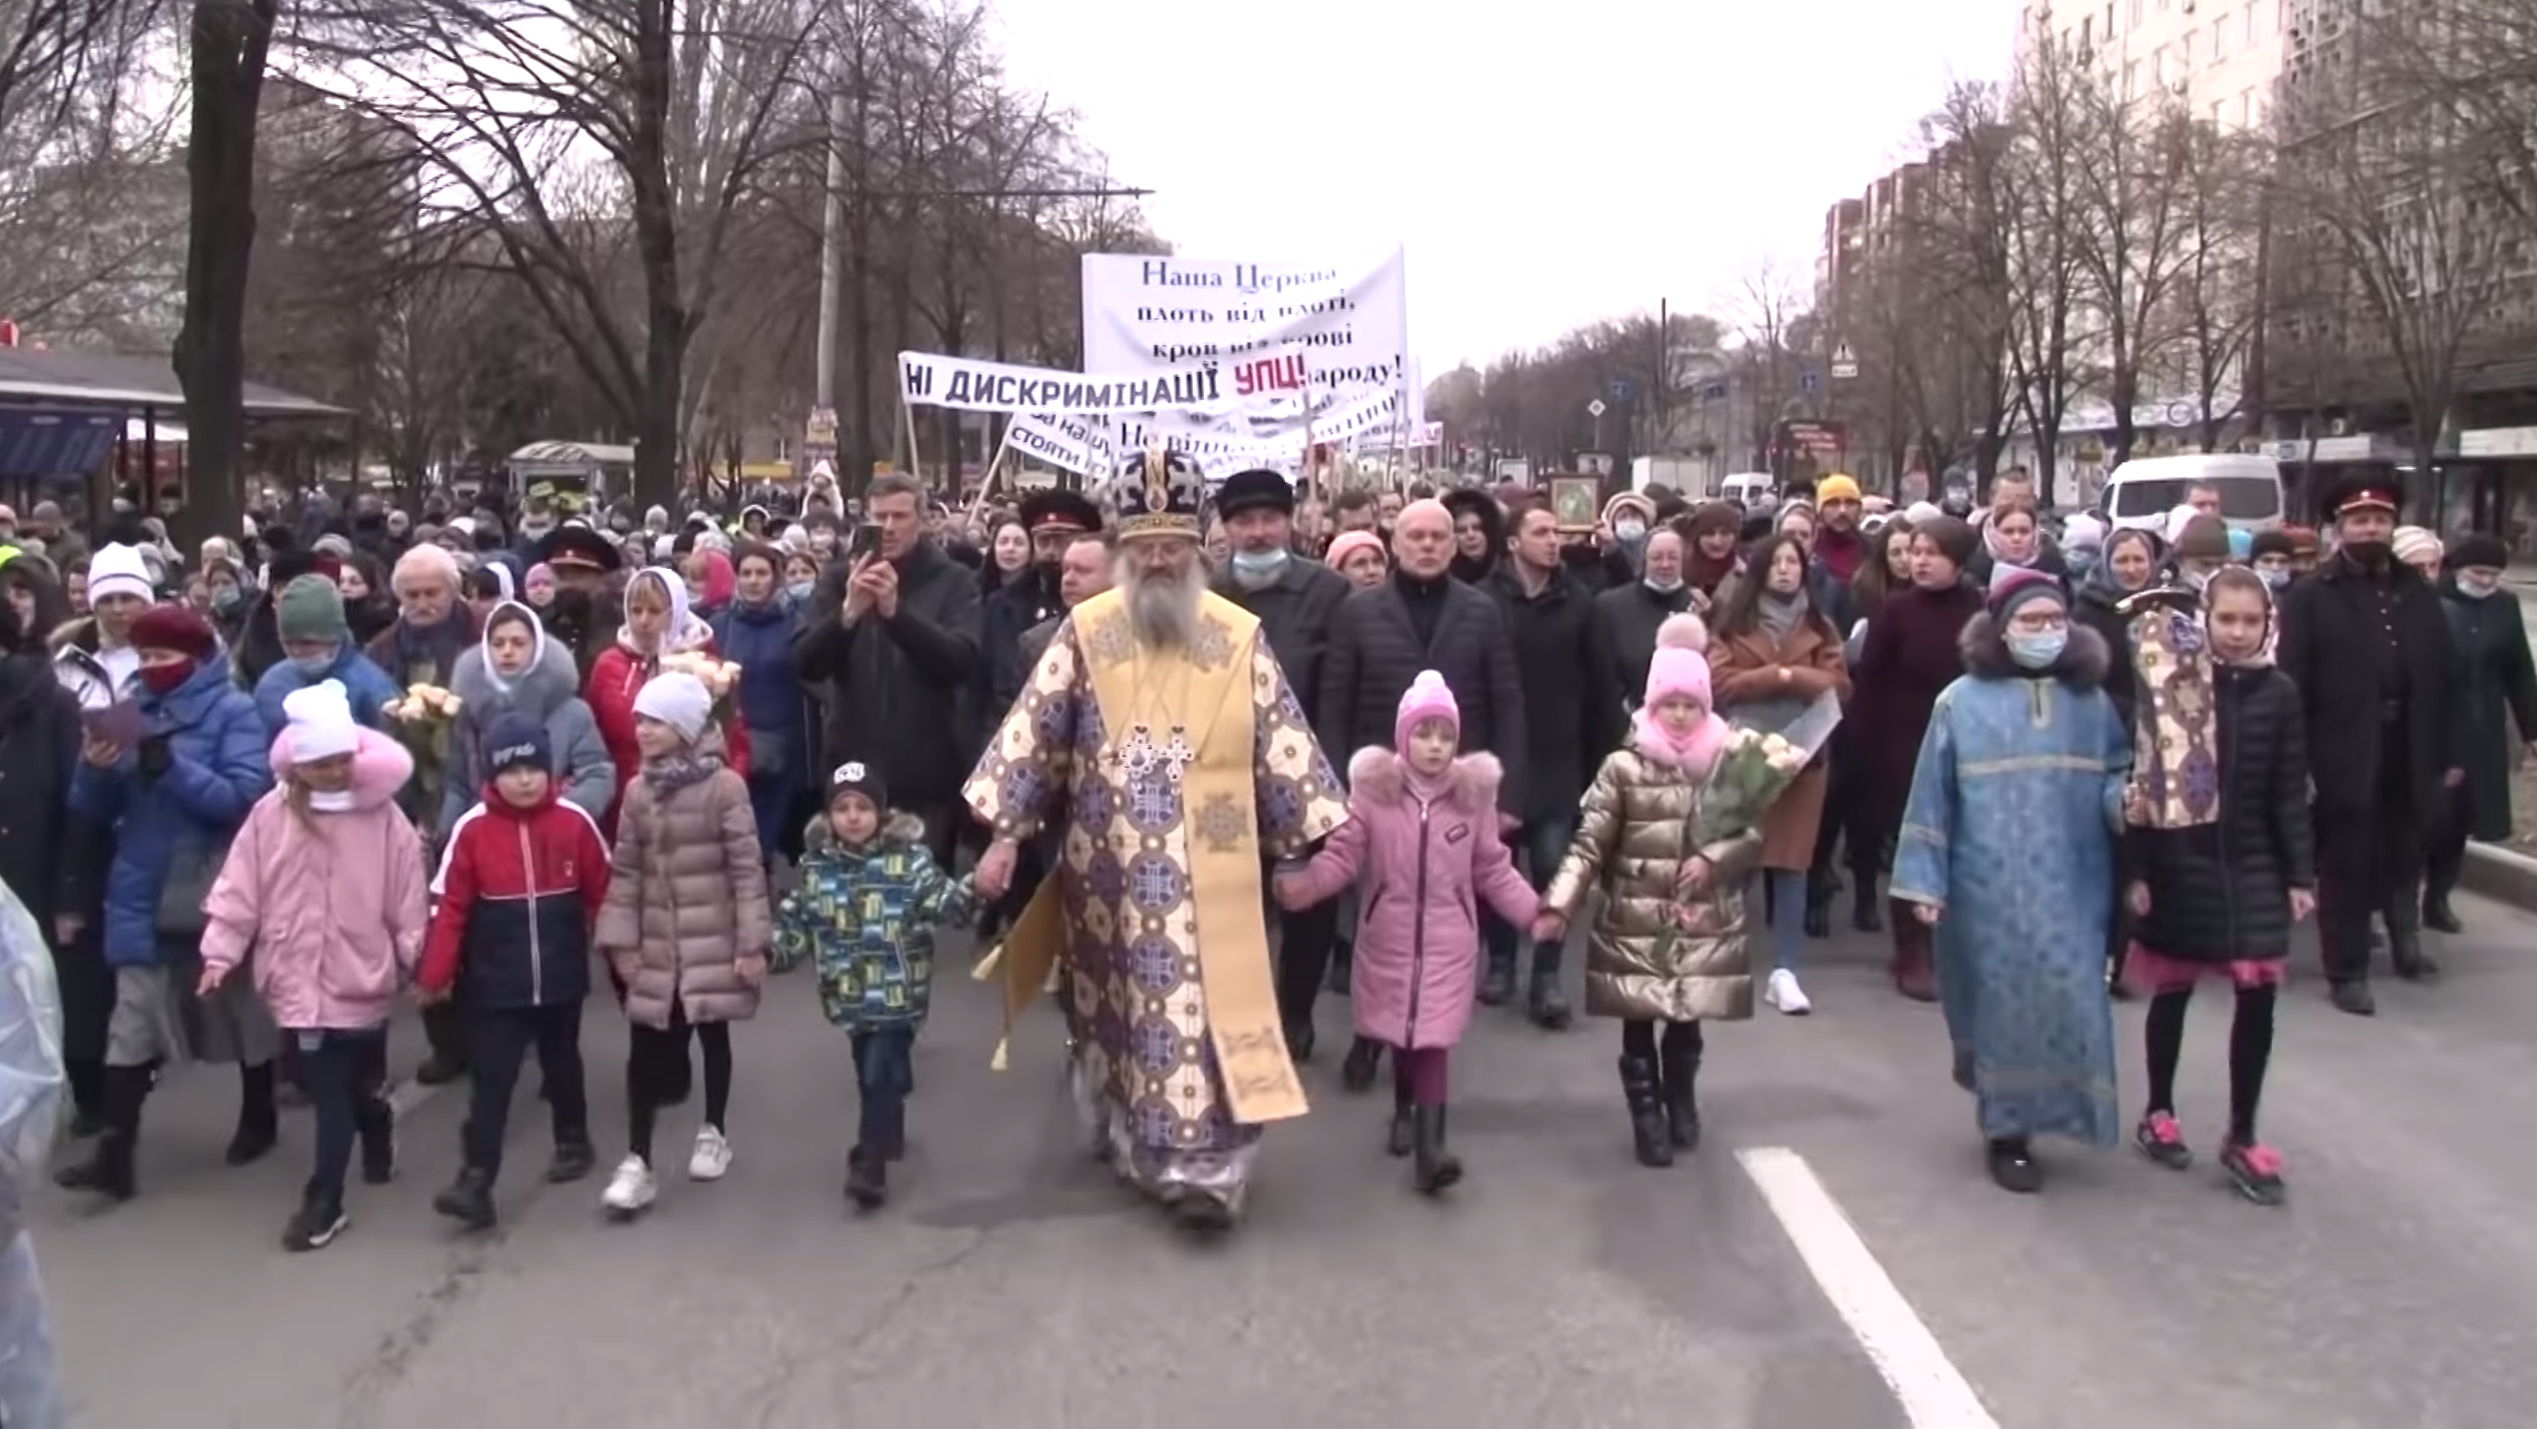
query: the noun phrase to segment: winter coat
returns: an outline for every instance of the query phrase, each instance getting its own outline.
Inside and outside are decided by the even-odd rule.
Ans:
[[[1330,567],[1301,556],[1289,556],[1275,580],[1260,588],[1246,588],[1228,572],[1218,576],[1211,586],[1216,594],[1258,619],[1261,633],[1309,720],[1315,718],[1322,666],[1328,652],[1333,616],[1354,587]]]
[[[742,667],[735,694],[741,722],[747,730],[748,776],[754,781],[781,780],[806,788],[823,782],[827,770],[815,768],[815,752],[810,745],[813,703],[792,669],[791,644],[801,625],[799,605],[781,592],[762,605],[729,604],[712,623],[723,658]]]
[[[57,913],[86,913],[96,892],[95,870],[82,855],[88,832],[69,812],[70,787],[80,763],[83,729],[79,704],[42,654],[30,652],[0,659],[0,880],[15,892],[49,940]]]
[[[1847,705],[1853,692],[1843,659],[1843,643],[1821,616],[1811,611],[1781,640],[1775,641],[1759,624],[1736,634],[1714,633],[1709,654],[1717,710],[1731,722],[1740,723],[1739,711],[1774,731],[1801,709],[1828,692]],[[1819,757],[1772,803],[1763,821],[1763,869],[1803,872],[1811,868],[1830,777],[1827,762]],[[1777,677],[1781,666],[1792,671],[1788,681]]]
[[[1620,708],[1634,710],[1642,697],[1656,645],[1657,632],[1664,620],[1689,608],[1692,593],[1687,584],[1669,592],[1656,592],[1640,580],[1603,591],[1595,597],[1596,624],[1606,652],[1604,662],[1616,687],[1611,699]]]
[[[2137,920],[2134,935],[2142,945],[2172,958],[2212,964],[2288,956],[2292,927],[2287,890],[2314,887],[2305,728],[2296,685],[2270,666],[2219,666],[2213,670],[2220,815],[2215,823],[2174,829],[2132,828],[2125,830],[2124,863],[2130,878],[2148,883],[2150,911]]]
[[[1355,1033],[1399,1048],[1452,1047],[1460,1041],[1472,1016],[1481,943],[1477,906],[1483,898],[1500,919],[1518,928],[1529,927],[1541,910],[1537,895],[1515,869],[1496,823],[1499,767],[1486,753],[1458,757],[1447,772],[1442,795],[1430,804],[1412,790],[1404,758],[1380,746],[1362,749],[1350,760],[1350,814],[1299,877],[1308,896],[1318,904],[1354,883],[1359,890],[1351,1002]]]
[[[640,654],[622,630],[616,643],[597,657],[583,693],[616,773],[617,798],[600,816],[603,834],[616,838],[624,799],[642,764],[633,705],[638,692],[659,669],[658,655]],[[659,654],[692,654],[715,660],[722,658],[711,629],[684,609],[684,595],[674,587],[667,635],[662,638]],[[727,767],[745,781],[749,771],[747,730],[723,702],[717,704],[714,721]]]
[[[432,891],[437,901],[417,981],[425,990],[442,991],[464,978],[463,1001],[468,1007],[495,1009],[572,1005],[584,1000],[590,987],[591,927],[601,911],[610,882],[610,854],[588,807],[561,799],[551,781],[545,799],[526,808],[515,807],[488,786],[482,801],[454,819]]]
[[[270,788],[269,739],[252,699],[231,685],[226,660],[218,654],[200,664],[188,681],[163,697],[143,692],[140,703],[148,738],[165,738],[168,764],[155,778],[141,773],[137,752],[127,750],[115,765],[101,769],[82,759],[72,781],[72,807],[82,818],[114,829],[114,856],[106,878],[103,945],[108,962],[117,966],[155,966],[163,956],[157,925],[162,890],[183,860],[219,857],[258,799]]]
[[[2455,799],[2462,832],[2473,839],[2500,842],[2512,836],[2511,777],[2522,745],[2537,738],[2537,680],[2520,603],[2508,589],[2480,599],[2459,592],[2453,574],[2442,582],[2442,603],[2452,637],[2454,684],[2449,700],[2456,732],[2455,752],[2465,776]]]
[[[905,814],[892,814],[871,845],[856,848],[840,842],[824,812],[808,827],[797,888],[784,899],[775,916],[774,952],[778,966],[792,967],[808,957],[815,965],[823,1011],[831,1023],[850,1032],[921,1027],[929,1011],[935,971],[935,929],[970,919],[977,904],[972,878],[953,879],[929,854],[921,822]]]
[[[304,674],[288,657],[264,671],[251,691],[268,733],[278,735],[288,722],[283,703],[292,692],[332,679],[342,683],[354,717],[365,728],[401,735],[402,731],[382,712],[386,705],[403,697],[404,688],[390,680],[385,672],[348,639],[341,642],[327,669],[313,675]]]
[[[1021,651],[1025,634],[1065,613],[1054,579],[1031,567],[984,598],[979,645],[980,689],[978,704],[982,737],[991,734],[1027,683],[1034,661]]]
[[[873,611],[849,629],[841,622],[849,567],[839,562],[822,576],[791,652],[796,673],[806,683],[826,686],[825,760],[831,766],[856,759],[888,772],[893,800],[920,811],[953,805],[971,765],[957,736],[961,712],[977,668],[981,608],[976,576],[931,541],[921,541],[899,560],[899,613],[886,621]]]
[[[1601,756],[1620,743],[1624,708],[1612,697],[1618,682],[1607,662],[1608,645],[1596,625],[1594,595],[1570,569],[1556,569],[1539,592],[1527,592],[1516,562],[1508,562],[1483,588],[1497,600],[1511,641],[1523,693],[1526,782],[1515,808],[1525,822],[1568,821]]]
[[[618,792],[617,769],[588,704],[577,695],[578,674],[571,650],[534,626],[531,664],[506,690],[495,678],[482,643],[463,653],[453,671],[449,688],[462,702],[454,726],[438,828],[445,838],[492,776],[484,766],[486,737],[502,714],[516,712],[541,721],[550,739],[555,781],[562,797],[597,819],[606,815]]]
[[[2424,821],[2445,806],[2444,773],[2460,766],[2451,716],[2452,640],[2439,595],[2413,570],[2393,561],[2383,578],[2367,577],[2338,555],[2282,595],[2276,662],[2300,688],[2316,805],[2349,817],[2374,817],[2382,811],[2383,706],[2393,698],[2403,701],[2406,767],[2393,773],[2407,790],[2412,818]]]
[[[2138,681],[2129,623],[2117,606],[2124,597],[2097,580],[2082,582],[2073,598],[2069,613],[2074,621],[2097,633],[2109,651],[2108,670],[2103,689],[2121,717],[2127,732],[2134,728]]]
[[[1900,826],[1923,736],[1939,694],[1963,672],[1959,638],[1968,621],[1983,610],[1983,595],[1967,582],[1933,590],[1916,585],[1892,592],[1877,619],[1870,624],[1859,657],[1849,672],[1856,695],[1847,722],[1853,727],[1849,753],[1858,782],[1855,809],[1865,828],[1884,836]]]
[[[279,783],[256,802],[234,840],[206,901],[201,955],[205,968],[231,972],[254,950],[254,984],[279,1027],[300,1030],[356,1030],[385,1024],[396,993],[418,964],[427,925],[427,876],[421,839],[394,799],[412,773],[411,755],[392,737],[365,728],[352,758],[351,810],[295,814]],[[292,767],[287,732],[274,738],[268,760],[277,781]]]
[[[625,792],[609,887],[595,929],[594,944],[608,957],[624,989],[628,1020],[660,1029],[669,1026],[674,1003],[691,1023],[744,1021],[756,1011],[760,990],[737,966],[743,957],[765,958],[771,950],[772,934],[768,886],[745,779],[726,765],[698,782],[661,794],[649,776],[638,777]],[[710,731],[698,757],[719,760],[719,744]]]
[[[1695,818],[1705,772],[1694,774],[1675,765],[1670,750],[1635,737],[1606,758],[1581,804],[1577,833],[1542,899],[1544,907],[1568,917],[1597,885],[1606,893],[1590,936],[1585,986],[1588,1015],[1673,1021],[1745,1019],[1753,1013],[1745,887],[1759,863],[1764,839],[1758,830],[1694,847]],[[1706,882],[1688,901],[1678,896],[1677,882],[1694,856],[1708,861]]]
[[[1422,645],[1398,576],[1380,587],[1350,592],[1334,614],[1318,700],[1316,733],[1324,750],[1390,746],[1399,700],[1422,670],[1437,670],[1456,699],[1460,713],[1461,753],[1486,752],[1497,758],[1503,772],[1498,796],[1502,811],[1520,818],[1527,743],[1525,700],[1517,662],[1498,603],[1481,591],[1446,577],[1431,640]]]

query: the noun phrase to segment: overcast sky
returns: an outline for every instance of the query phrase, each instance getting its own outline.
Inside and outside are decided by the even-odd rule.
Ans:
[[[2007,70],[2016,0],[1786,0],[1698,5],[1672,0],[1286,0],[1270,5],[1157,6],[1149,0],[998,0],[1012,77],[1078,109],[1122,182],[1159,191],[1147,206],[1159,232],[1190,257],[1296,261],[1364,254],[1394,240],[1407,247],[1411,340],[1430,377],[1462,361],[1547,342],[1579,323],[1644,308],[1717,308],[1767,255],[1809,284],[1824,211],[1905,157],[1918,119],[1937,106],[1951,77],[1992,78]]]

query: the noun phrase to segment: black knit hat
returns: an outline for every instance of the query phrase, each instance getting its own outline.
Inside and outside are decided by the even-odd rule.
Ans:
[[[2490,534],[2478,532],[2462,536],[2447,550],[2446,565],[2453,570],[2481,567],[2496,569],[2506,568],[2509,563],[2508,549],[2500,538]]]
[[[838,767],[831,776],[826,796],[829,806],[833,808],[838,798],[847,793],[859,794],[868,800],[878,812],[888,809],[886,784],[877,768],[860,760],[849,760]]]

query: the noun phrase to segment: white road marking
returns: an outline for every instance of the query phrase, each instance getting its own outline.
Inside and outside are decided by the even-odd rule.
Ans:
[[[1998,1429],[1998,1423],[1881,1266],[1840,1207],[1802,1157],[1787,1148],[1762,1147],[1739,1150],[1736,1155],[1821,1288],[1902,1405],[1914,1429]]]

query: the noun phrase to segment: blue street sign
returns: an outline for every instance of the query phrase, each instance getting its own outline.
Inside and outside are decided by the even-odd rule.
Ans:
[[[1614,379],[1607,383],[1607,393],[1611,400],[1617,402],[1626,402],[1630,400],[1634,390],[1632,384],[1625,380]]]
[[[1821,387],[1821,375],[1813,371],[1806,371],[1801,373],[1801,390],[1806,393],[1811,394],[1819,392]]]

